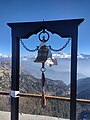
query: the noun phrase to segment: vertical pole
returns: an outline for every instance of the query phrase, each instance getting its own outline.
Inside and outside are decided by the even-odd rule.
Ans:
[[[76,98],[77,90],[76,92],[77,88],[77,48],[78,34],[78,27],[76,27],[73,31],[72,35],[71,48],[71,94],[70,98],[71,96],[70,109],[70,120],[76,120]]]
[[[19,46],[20,48],[19,43],[20,45],[19,41],[20,43],[19,38],[16,37],[15,34],[13,36],[14,31],[12,34],[12,76],[11,87],[11,91],[13,95],[11,95],[11,120],[18,120],[19,114],[18,115],[19,111],[19,97],[15,97],[15,94],[18,90],[19,92]]]

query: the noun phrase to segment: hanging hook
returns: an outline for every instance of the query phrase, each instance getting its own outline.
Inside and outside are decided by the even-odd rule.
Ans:
[[[48,41],[50,36],[49,37],[49,33],[44,30],[46,29],[43,29],[43,31],[39,33],[38,37],[41,42],[47,42]],[[41,40],[41,35],[46,33],[47,34],[47,38],[46,40],[44,35],[42,39]]]

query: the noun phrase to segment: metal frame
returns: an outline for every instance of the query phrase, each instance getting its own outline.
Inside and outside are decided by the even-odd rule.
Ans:
[[[52,33],[55,33],[64,38],[72,37],[71,46],[71,87],[70,104],[70,120],[76,120],[76,99],[77,77],[77,51],[78,33],[78,26],[82,21],[83,23],[84,19],[73,19],[71,20],[64,20],[48,21],[44,21],[44,25],[42,20],[42,22],[34,22],[16,23],[7,23],[10,28],[11,26],[12,30],[12,73],[11,90],[14,91],[19,91],[19,62],[20,52],[19,48],[20,44],[20,38],[27,38],[34,34],[36,34],[41,31],[43,27]],[[19,118],[19,97],[15,97],[11,96],[11,120],[18,120]]]

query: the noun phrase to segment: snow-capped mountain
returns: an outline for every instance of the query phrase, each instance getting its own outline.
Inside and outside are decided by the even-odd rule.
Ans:
[[[80,55],[85,59],[90,59],[90,55],[82,54]]]
[[[69,59],[71,58],[71,54],[69,53],[56,53],[58,54],[53,53],[52,56],[56,58]],[[21,60],[25,60],[26,62],[26,60],[36,58],[36,57],[35,53],[34,55],[30,55],[24,56],[21,57]],[[80,59],[90,59],[90,55],[83,54],[79,54],[78,56],[77,54],[77,58]],[[0,59],[3,58],[1,59],[11,58],[11,56],[9,55],[4,54],[0,53]]]
[[[0,53],[0,58],[10,58],[11,56],[4,54]]]
[[[53,57],[58,58],[69,58],[67,59],[71,58],[71,55],[68,53],[58,53],[56,54],[52,54]]]
[[[10,60],[11,56],[9,55],[4,54],[0,53],[0,61],[9,60]]]
[[[56,58],[67,59],[71,59],[71,54],[69,53],[59,53],[55,54],[56,53],[52,54],[52,57]],[[90,55],[83,54],[79,54],[78,56],[77,54],[77,59],[90,59]],[[32,58],[36,58],[36,55],[32,55],[30,56],[25,56],[21,57],[21,59],[26,61],[27,60]]]
[[[56,54],[53,54],[53,57],[55,57],[58,58],[56,57],[61,58],[66,58],[70,59],[71,58],[71,54],[69,53],[60,53]],[[77,59],[90,59],[90,55],[80,54],[78,56],[77,54]]]

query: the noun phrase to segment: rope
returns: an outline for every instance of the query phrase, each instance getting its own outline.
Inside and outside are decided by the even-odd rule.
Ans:
[[[63,47],[57,50],[52,48],[53,47],[49,46],[50,50],[54,51],[55,52],[61,51],[69,44],[70,40],[69,38],[68,40]]]
[[[24,42],[21,40],[20,40],[22,45],[26,50],[30,52],[34,52],[38,50],[39,46],[37,46],[37,48],[33,50],[31,50],[25,46]]]
[[[45,91],[45,77],[44,72],[46,71],[42,71],[42,101],[41,102],[42,108],[45,108],[46,104]],[[42,68],[44,68],[44,63],[42,63]]]

